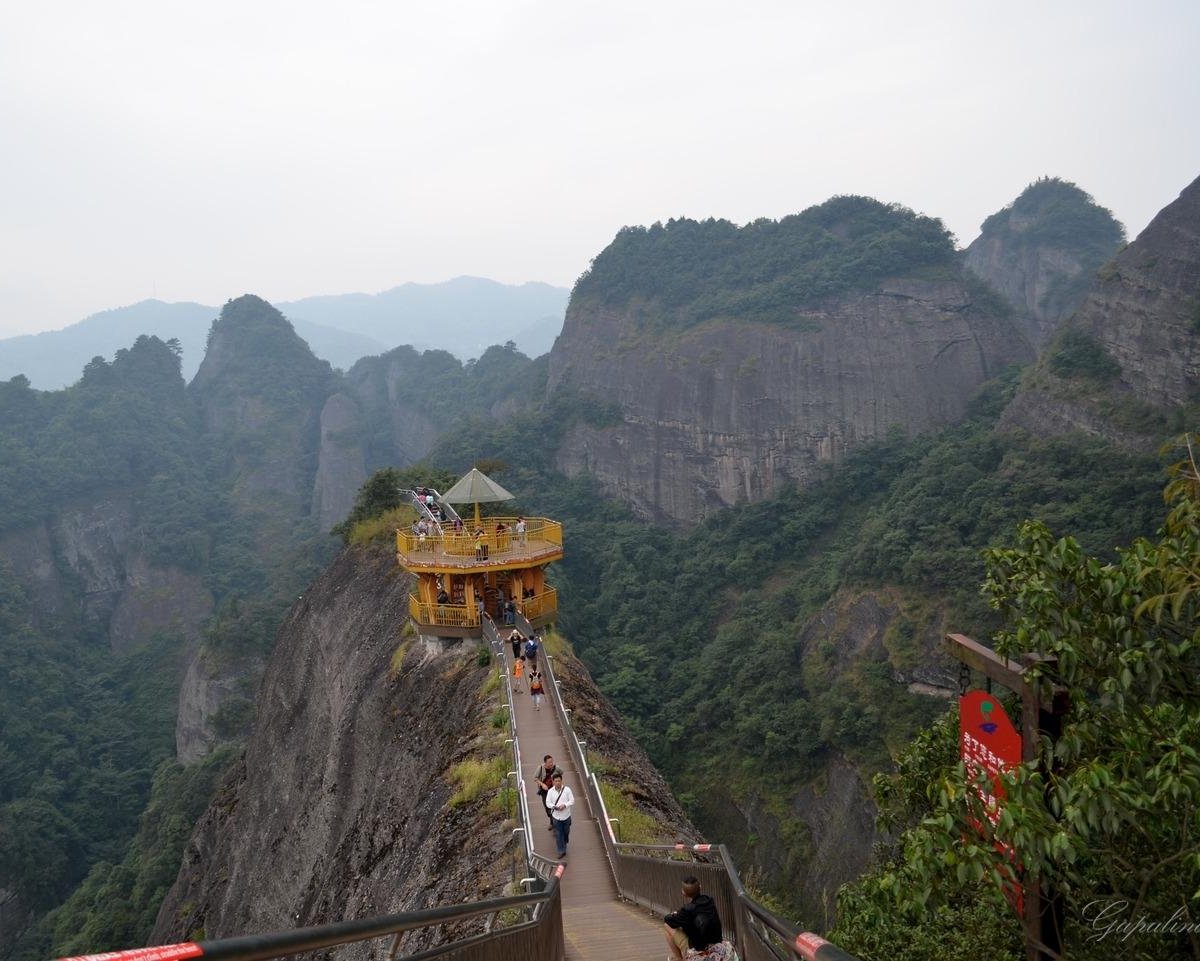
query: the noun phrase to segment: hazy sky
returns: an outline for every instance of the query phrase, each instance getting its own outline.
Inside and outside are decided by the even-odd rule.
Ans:
[[[218,304],[247,291],[278,301],[322,293],[377,292],[407,281],[434,282],[462,274],[569,285],[621,227],[673,217],[779,218],[841,193],[862,193],[941,217],[965,246],[982,220],[1043,174],[1072,179],[1116,213],[1133,237],[1200,172],[1200,2],[1175,2],[870,2],[573,2],[308,2],[129,0],[11,3],[0,12],[0,336],[64,326],[93,312],[153,297]]]

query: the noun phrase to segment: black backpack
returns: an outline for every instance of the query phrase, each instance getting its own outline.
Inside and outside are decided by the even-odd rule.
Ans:
[[[693,914],[694,934],[707,945],[719,943],[723,937],[722,929],[715,905],[711,897],[706,897],[702,902],[695,904],[695,909]]]

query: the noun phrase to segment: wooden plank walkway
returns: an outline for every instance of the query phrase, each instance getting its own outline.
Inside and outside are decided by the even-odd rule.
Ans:
[[[551,754],[564,772],[564,781],[576,796],[562,887],[563,920],[567,961],[661,961],[668,956],[660,920],[640,907],[620,899],[602,843],[598,818],[588,805],[580,774],[571,760],[557,716],[547,697],[535,712],[525,677],[518,686],[514,685],[515,714],[522,755],[522,774],[529,802],[536,852],[550,859],[556,856],[555,840],[536,792],[534,776],[545,754]],[[507,666],[511,672],[511,651],[507,641],[504,645]]]

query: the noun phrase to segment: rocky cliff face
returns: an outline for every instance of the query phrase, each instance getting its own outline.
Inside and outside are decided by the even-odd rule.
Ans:
[[[506,733],[490,723],[498,695],[487,688],[491,666],[480,666],[475,645],[424,646],[399,634],[407,616],[408,579],[397,571],[391,552],[346,550],[295,605],[282,626],[258,696],[258,721],[243,757],[196,828],[177,881],[161,907],[154,943],[194,937],[216,938],[421,908],[500,894],[511,875],[511,823],[488,795],[457,803],[451,769],[466,759],[500,755]],[[577,661],[565,655],[563,673],[580,712],[594,728],[593,748],[612,756],[620,772],[642,786],[646,806],[685,834],[686,818]],[[345,957],[367,956],[365,950],[353,949]]]
[[[733,775],[724,787],[712,787],[710,774],[700,774],[701,783],[709,779],[708,789],[700,795],[697,819],[714,840],[724,841],[733,851],[744,876],[767,878],[802,910],[806,922],[823,928],[832,925],[836,891],[841,885],[855,879],[871,866],[877,835],[869,769],[854,759],[835,752],[826,759],[819,774],[780,803],[779,785],[744,784]],[[940,653],[940,641],[948,627],[936,613],[914,631],[906,644],[897,643],[897,627],[908,620],[916,605],[899,590],[882,588],[868,591],[846,590],[837,594],[801,627],[798,647],[806,652],[822,647],[833,652],[832,659],[804,667],[806,681],[815,688],[870,664],[886,665],[898,689],[930,697],[931,712],[939,712],[956,690],[955,672],[948,657]],[[690,791],[689,776],[678,787]],[[790,776],[781,770],[780,781]]]
[[[175,566],[151,563],[138,548],[137,520],[128,493],[98,492],[92,497],[75,499],[47,521],[5,533],[0,539],[0,557],[6,558],[33,599],[39,627],[66,637],[81,633],[106,640],[120,655],[152,641],[157,634],[166,633],[195,642],[212,610],[213,598],[199,576]]]
[[[253,698],[257,680],[261,677],[263,666],[261,659],[247,656],[219,657],[207,649],[202,648],[193,655],[180,686],[175,732],[176,756],[181,764],[191,764],[205,758],[223,744],[237,740],[246,735],[245,726],[253,712]],[[241,716],[229,718],[226,724],[220,723],[223,715],[238,710]]]
[[[1063,320],[1070,316],[1081,302],[1096,270],[1115,253],[1123,239],[1123,230],[1108,211],[1096,205],[1090,196],[1072,184],[1048,178],[1031,185],[1010,206],[985,220],[980,236],[965,250],[964,267],[993,286],[1015,310],[1018,321],[1030,342],[1038,349],[1045,345]]]
[[[1130,447],[1154,448],[1173,427],[1169,416],[1196,403],[1200,386],[1200,178],[1185,189],[1176,201],[1161,211],[1137,239],[1101,270],[1082,305],[1029,377],[1003,417],[1003,426],[1060,433],[1076,430],[1096,434]]]
[[[412,347],[400,347],[377,358],[369,358],[359,362],[346,376],[346,389],[357,401],[370,428],[369,459],[373,462],[406,466],[420,460],[430,451],[439,432],[445,425],[438,425],[418,401],[428,402],[447,399],[434,397],[413,397],[411,384],[419,367],[426,363],[457,363],[448,354],[436,361],[428,354],[420,355]]]
[[[558,450],[558,467],[570,475],[590,470],[610,493],[634,504],[648,519],[687,524],[730,504],[760,500],[782,485],[807,482],[822,464],[838,461],[845,452],[897,428],[913,433],[951,424],[961,417],[974,390],[1009,364],[1031,360],[1031,348],[1009,319],[977,301],[963,282],[893,279],[872,292],[847,294],[816,307],[796,309],[794,324],[715,322],[658,336],[648,331],[653,304],[617,310],[576,298],[569,307],[564,331],[551,354],[549,387],[569,386],[619,405],[622,423],[612,428],[574,427]]]
[[[311,504],[319,436],[319,415],[336,382],[329,363],[316,359],[285,318],[270,304],[250,294],[226,303],[210,334],[205,358],[188,389],[200,408],[207,431],[219,435],[233,454],[228,469],[235,497],[242,504],[293,517],[307,515]]]
[[[354,399],[339,391],[327,400],[320,414],[320,443],[313,496],[313,510],[320,530],[328,530],[347,516],[352,508],[356,492],[367,476],[365,441],[366,425],[361,411]]]
[[[485,805],[448,807],[454,787],[446,776],[451,766],[498,733],[486,722],[491,709],[478,694],[488,671],[476,665],[474,648],[408,651],[398,672],[393,663],[407,611],[408,583],[396,573],[394,556],[345,553],[296,604],[283,625],[259,693],[257,726],[243,759],[198,826],[177,881],[161,910],[154,940],[166,941],[203,932],[208,939],[371,915],[455,901],[468,892],[493,888],[492,866],[501,861],[509,837],[498,815],[485,817]]]

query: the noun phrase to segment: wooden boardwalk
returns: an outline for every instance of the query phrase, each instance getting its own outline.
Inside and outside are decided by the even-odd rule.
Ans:
[[[545,754],[551,754],[564,772],[564,781],[576,796],[562,888],[562,905],[567,961],[662,961],[667,955],[661,920],[641,908],[620,899],[602,843],[598,818],[590,809],[580,775],[568,754],[565,738],[547,695],[539,711],[534,711],[526,677],[522,679],[513,696],[522,757],[522,774],[529,803],[536,852],[553,860],[556,855],[555,841],[537,794],[534,776]],[[511,652],[507,641],[504,645],[506,661],[511,673]]]

